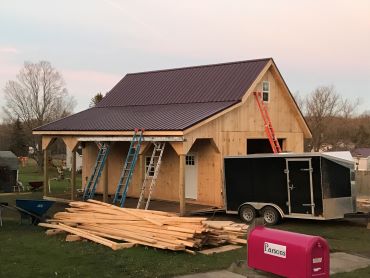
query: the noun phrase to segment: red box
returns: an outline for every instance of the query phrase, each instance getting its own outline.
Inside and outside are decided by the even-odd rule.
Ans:
[[[330,273],[330,266],[329,247],[326,240],[320,237],[266,228],[258,226],[250,232],[248,239],[248,266],[252,268],[261,270],[290,278],[323,277],[329,277]]]

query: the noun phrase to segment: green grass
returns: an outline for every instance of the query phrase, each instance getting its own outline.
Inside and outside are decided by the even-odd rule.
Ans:
[[[27,166],[21,166],[19,172],[19,179],[26,188],[30,181],[43,181],[43,172],[37,167],[36,163],[33,159],[29,159]],[[64,174],[64,180],[51,180],[51,195],[57,195],[64,194],[70,192],[70,180],[71,172],[65,169]],[[48,171],[49,175],[49,178],[57,178],[58,176],[57,169],[54,167],[49,167]],[[81,187],[81,174],[76,174],[76,185],[77,189]]]
[[[171,277],[178,275],[228,268],[233,262],[246,259],[246,248],[209,256],[199,254],[193,255],[181,252],[158,250],[152,248],[138,247],[123,250],[113,251],[104,246],[90,242],[65,242],[65,236],[61,235],[47,237],[42,228],[24,224],[20,225],[18,214],[6,210],[3,215],[4,221],[4,226],[0,228],[0,277]],[[363,222],[334,221],[313,221],[288,219],[275,228],[321,236],[328,240],[331,251],[341,251],[370,257],[370,231],[365,228]],[[21,169],[20,178],[24,183],[34,180],[42,180],[42,174],[32,165]],[[34,192],[26,195],[10,195],[0,196],[0,201],[6,201],[13,204],[16,198],[42,198],[42,192]],[[349,273],[336,274],[332,277],[370,277],[370,267]],[[65,209],[63,205],[56,204],[51,208],[51,213]],[[58,190],[61,192],[65,190],[67,184],[60,184]]]
[[[216,256],[196,255],[196,256],[181,252],[177,252],[158,250],[152,248],[138,247],[123,250],[113,251],[103,246],[89,242],[65,242],[65,235],[47,237],[41,228],[33,226],[22,225],[7,221],[1,229],[0,236],[1,247],[0,252],[1,264],[0,277],[101,277],[169,277],[186,273],[199,272],[217,269],[223,269],[229,267],[231,263],[245,256],[246,252],[245,248],[236,251],[220,254]]]

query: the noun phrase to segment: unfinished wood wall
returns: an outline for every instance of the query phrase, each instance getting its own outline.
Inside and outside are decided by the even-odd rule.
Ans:
[[[221,177],[221,164],[220,154],[216,148],[211,143],[209,139],[198,139],[193,145],[189,152],[197,153],[198,161],[198,176],[197,183],[198,181],[197,192],[198,198],[197,203],[203,204],[222,205],[223,202],[221,193],[222,191],[222,184],[220,183]]]
[[[264,123],[253,95],[250,95],[244,104],[233,110],[198,128],[186,134],[187,144],[192,144],[198,138],[214,138],[216,144],[220,150],[223,156],[232,155],[246,155],[246,139],[263,139],[267,138],[264,130]],[[304,134],[298,120],[299,115],[295,110],[292,103],[289,99],[289,95],[275,79],[270,69],[262,78],[253,91],[262,91],[262,81],[270,81],[270,100],[267,104],[270,117],[276,133],[277,137],[285,139],[286,151],[299,152],[303,152],[303,144]]]

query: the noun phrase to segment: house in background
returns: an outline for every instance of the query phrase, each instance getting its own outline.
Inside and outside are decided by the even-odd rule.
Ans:
[[[76,170],[78,171],[82,171],[82,147],[79,146],[76,151]],[[68,148],[66,148],[66,168],[70,171],[72,170],[73,156],[73,155],[72,151]]]
[[[361,171],[369,171],[370,169],[370,158],[369,160],[370,154],[370,148],[357,148],[353,150],[352,149],[351,153],[356,164],[356,170]]]
[[[144,140],[129,190],[127,196],[138,197],[148,162],[153,146],[152,142],[166,142],[164,153],[156,187],[152,198],[180,202],[180,212],[184,212],[186,202],[222,207],[224,203],[223,198],[223,158],[227,156],[271,152],[271,147],[265,133],[264,123],[253,94],[256,91],[261,92],[277,136],[284,151],[303,152],[304,138],[311,138],[311,133],[294,99],[275,64],[272,58],[180,68],[128,74],[94,107],[35,129],[34,133],[42,136],[43,141],[44,159],[47,160],[47,148],[56,137],[61,137],[75,156],[77,145],[82,145],[83,160],[82,173],[83,187],[90,175],[98,153],[98,148],[95,142],[111,142],[111,150],[96,192],[102,193],[105,200],[116,191],[117,185],[135,128],[145,128]]]

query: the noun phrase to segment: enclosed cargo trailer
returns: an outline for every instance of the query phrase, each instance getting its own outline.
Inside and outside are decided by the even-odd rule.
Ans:
[[[10,151],[0,151],[0,191],[7,192],[12,192],[17,185],[18,179],[18,170],[19,164],[18,159],[16,155]]]
[[[259,213],[268,224],[275,224],[279,218],[294,218],[317,219],[321,220],[343,218],[344,214],[356,212],[354,163],[349,152],[334,152],[332,153],[293,153],[271,154],[258,154],[242,156],[225,157],[224,162],[225,172],[225,205],[227,213],[238,214],[245,222],[251,222]]]

